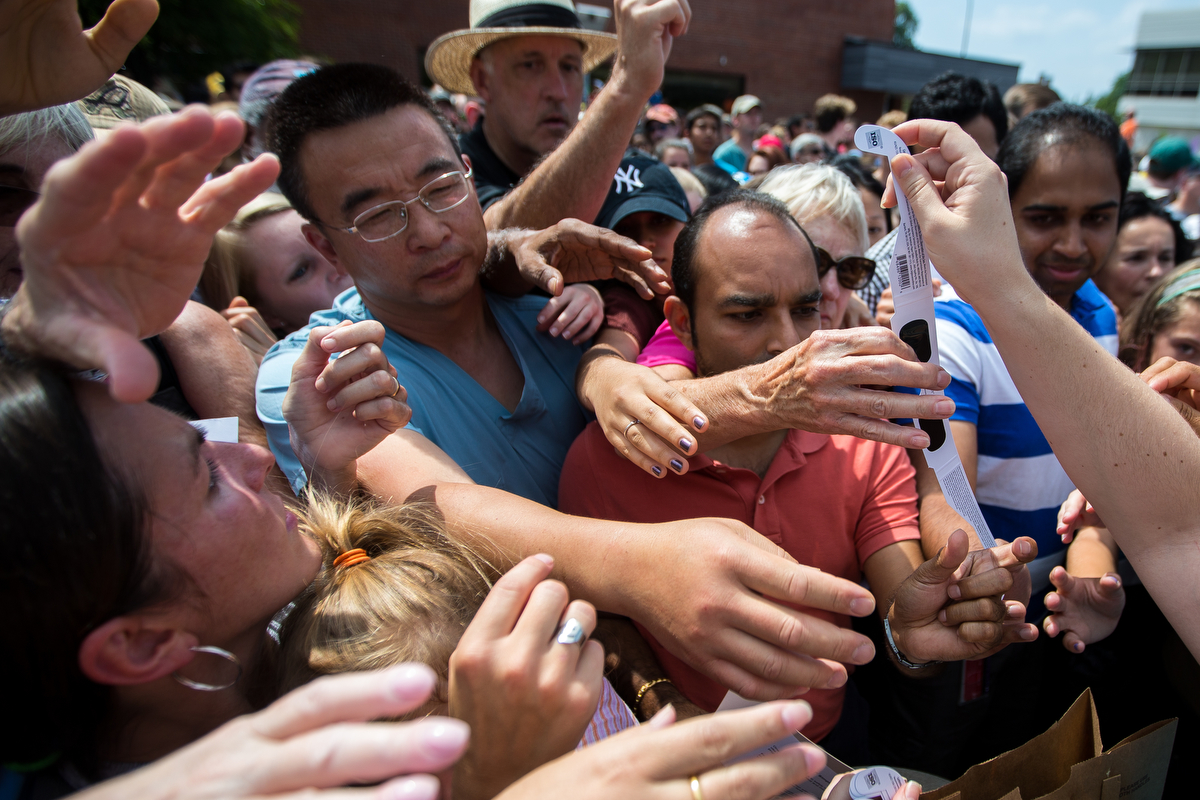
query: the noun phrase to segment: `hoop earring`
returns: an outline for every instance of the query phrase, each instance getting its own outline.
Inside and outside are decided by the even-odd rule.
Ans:
[[[173,672],[172,676],[177,682],[186,687],[197,691],[212,692],[224,690],[234,686],[242,675],[243,669],[240,660],[232,653],[222,648],[214,646],[196,646],[189,649],[194,652],[215,655],[228,661],[236,666],[237,672],[233,680],[229,683],[220,685],[204,683],[192,680]]]

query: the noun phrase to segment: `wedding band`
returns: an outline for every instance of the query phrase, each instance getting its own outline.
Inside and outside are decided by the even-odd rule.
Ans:
[[[396,382],[396,388],[394,392],[390,396],[394,399],[397,395],[401,388],[401,384],[397,378],[393,378]]]
[[[572,645],[579,644],[586,639],[586,635],[582,626],[575,618],[569,618],[563,625],[558,634],[556,641],[561,644]]]
[[[635,425],[640,424],[640,419],[633,419],[625,428],[623,432],[623,436],[627,437],[629,429]]]
[[[690,777],[690,787],[693,799],[694,800],[704,800],[703,795],[700,788],[699,777],[695,775]]]

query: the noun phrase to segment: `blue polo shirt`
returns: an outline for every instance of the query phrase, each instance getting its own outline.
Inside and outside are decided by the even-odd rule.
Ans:
[[[1056,532],[1057,511],[1074,487],[1018,392],[980,316],[946,284],[935,303],[940,363],[953,377],[945,393],[957,403],[952,420],[968,421],[977,427],[978,461],[976,493],[982,512],[995,537],[1010,540],[1025,534],[1038,542],[1039,558],[1030,566],[1035,604],[1040,607],[1040,592],[1049,587],[1049,570],[1063,562],[1065,547]],[[1115,311],[1090,279],[1073,296],[1069,314],[1115,357],[1118,341]]]
[[[735,171],[741,171],[745,169],[748,161],[747,157],[745,153],[734,139],[730,138],[717,147],[713,154],[713,158],[715,162],[722,162],[730,167]]]
[[[509,298],[485,292],[486,299],[505,341],[522,370],[525,385],[517,408],[511,413],[446,355],[387,329],[383,350],[406,390],[413,415],[410,425],[449,455],[476,483],[502,489],[551,507],[556,507],[559,475],[568,450],[589,419],[575,396],[574,377],[583,349],[562,339],[536,331],[536,319],[548,298],[533,296]],[[313,327],[373,319],[355,288],[338,295],[332,309],[312,314],[309,325],[274,345],[264,358],[256,381],[257,411],[266,428],[271,450],[297,493],[307,480],[291,445],[281,409],[293,366]]]

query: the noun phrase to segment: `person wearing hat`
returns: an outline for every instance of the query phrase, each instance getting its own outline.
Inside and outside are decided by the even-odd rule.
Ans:
[[[248,163],[266,150],[263,125],[274,101],[293,81],[318,69],[319,65],[310,61],[281,59],[264,64],[246,80],[242,87],[238,105],[238,114],[246,125],[247,132],[243,150],[244,161]]]
[[[684,134],[692,144],[693,166],[702,166],[713,162],[713,153],[721,142],[721,124],[723,112],[719,107],[711,104],[705,104],[691,110],[686,116]]]
[[[1149,165],[1147,171],[1148,184],[1158,190],[1161,197],[1173,198],[1183,180],[1186,173],[1200,168],[1200,162],[1194,155],[1188,142],[1184,138],[1167,136],[1160,139],[1149,150]]]
[[[744,171],[749,158],[753,152],[753,143],[758,128],[762,122],[762,107],[760,99],[752,95],[741,95],[734,101],[731,111],[733,130],[731,138],[719,146],[714,153],[714,161],[732,173]]]
[[[680,118],[675,109],[665,103],[661,103],[648,108],[645,117],[645,132],[652,146],[657,146],[662,140],[678,138],[680,130]]]
[[[487,105],[483,119],[461,139],[461,148],[472,165],[475,184],[490,230],[512,227],[545,228],[569,217],[591,221],[600,209],[612,177],[651,95],[659,88],[674,37],[685,32],[691,13],[687,0],[616,0],[614,11],[617,36],[583,29],[571,0],[471,0],[469,29],[450,32],[431,44],[424,59],[427,73],[448,91],[479,95]],[[612,78],[580,121],[584,75],[615,54]]]
[[[171,114],[170,109],[160,97],[144,85],[119,74],[112,76],[101,88],[76,103],[99,139],[112,129],[125,122],[142,122],[154,116]]]

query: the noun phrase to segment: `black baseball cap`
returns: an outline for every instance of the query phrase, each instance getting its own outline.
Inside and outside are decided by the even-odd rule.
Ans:
[[[614,177],[607,196],[594,224],[611,230],[623,219],[632,214],[642,212],[657,212],[684,223],[689,219],[689,206],[686,195],[679,183],[667,166],[652,158],[637,156],[623,159]]]

